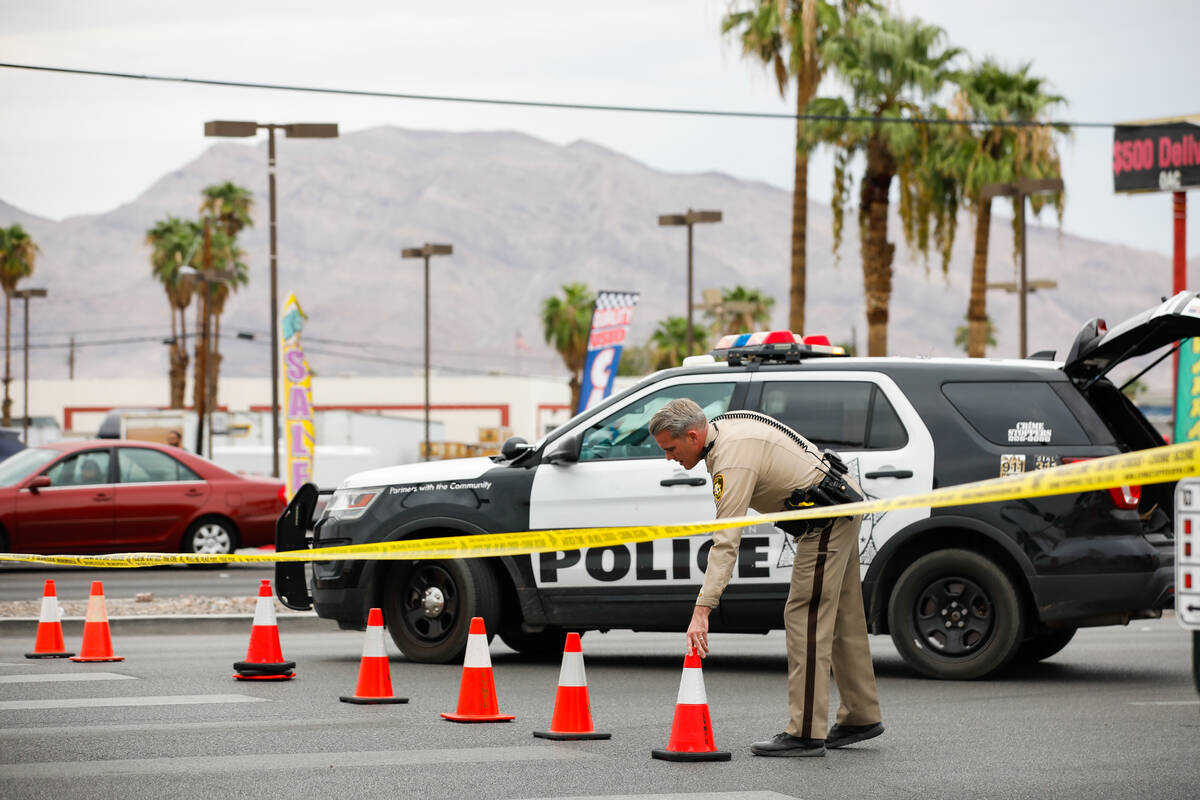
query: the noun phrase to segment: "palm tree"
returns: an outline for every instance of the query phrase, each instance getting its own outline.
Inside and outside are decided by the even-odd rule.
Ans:
[[[775,298],[764,295],[759,289],[749,289],[740,285],[731,289],[721,288],[721,304],[706,311],[706,315],[712,320],[712,332],[716,335],[749,332],[770,326],[770,312],[775,302]]]
[[[781,97],[785,97],[794,77],[797,90],[796,103],[797,114],[801,115],[815,95],[822,76],[822,67],[819,57],[821,40],[841,23],[833,4],[824,0],[748,0],[749,9],[739,3],[722,19],[722,35],[737,37],[745,58],[756,60],[772,70]],[[804,135],[805,120],[801,116],[797,117],[791,248],[791,270],[789,324],[792,331],[803,331],[805,322],[806,284],[807,169],[810,144]],[[854,15],[861,1],[844,0],[842,5],[848,16]]]
[[[551,296],[543,300],[541,314],[545,341],[558,351],[571,375],[569,382],[571,393],[571,412],[578,410],[582,383],[582,372],[587,358],[587,342],[595,300],[595,296],[585,283],[570,283],[562,286],[563,296]]]
[[[213,240],[214,253],[221,251],[220,261],[224,265],[216,268],[233,273],[231,278],[221,284],[209,284],[209,312],[212,317],[215,334],[209,344],[210,355],[206,377],[208,388],[208,407],[213,407],[216,397],[222,358],[220,351],[220,317],[229,294],[248,283],[248,266],[241,260],[245,255],[236,245],[236,238],[243,229],[252,226],[253,195],[248,189],[228,181],[206,187],[202,192],[204,198],[200,207],[201,216],[211,220],[221,235],[221,241]]]
[[[201,214],[214,220],[223,232],[232,239],[236,237],[243,229],[254,226],[251,214],[253,207],[253,196],[252,192],[229,181],[208,186],[202,192],[204,198],[200,208]]]
[[[1048,93],[1046,79],[1029,75],[1031,64],[1010,71],[988,58],[958,77],[959,89],[953,114],[985,121],[983,125],[973,130],[959,125],[955,129],[952,163],[961,176],[964,197],[976,216],[975,241],[968,312],[967,355],[982,358],[990,338],[986,301],[987,259],[990,229],[990,199],[981,199],[981,189],[986,183],[1011,182],[1025,178],[1057,178],[1062,174],[1052,127],[1019,127],[991,125],[986,123],[1004,121],[1032,122],[1045,119],[1049,109],[1066,103],[1063,97]],[[1049,198],[1043,195],[1030,195],[1035,216]],[[1056,207],[1061,225],[1064,195],[1058,192],[1049,199]],[[1014,208],[1014,260],[1019,252],[1021,231],[1016,228],[1017,215]]]
[[[972,355],[969,350],[970,342],[970,324],[957,326],[955,330],[954,342],[955,346],[967,352],[968,356]],[[998,344],[995,336],[996,330],[995,326],[990,317],[985,319],[985,344],[989,347],[994,347]],[[982,352],[978,356],[980,357],[984,356]]]
[[[11,300],[18,281],[32,275],[35,265],[36,255],[39,249],[27,232],[17,223],[6,229],[0,228],[0,285],[3,289],[6,299],[4,396],[0,416],[0,425],[7,427],[12,424],[11,413],[12,401],[10,395],[11,371],[10,355],[11,311]]]
[[[206,284],[208,292],[208,309],[214,329],[209,345],[209,361],[205,371],[208,390],[206,408],[215,408],[222,356],[220,352],[220,319],[229,296],[239,288],[249,284],[249,268],[243,260],[245,253],[222,232],[213,232],[213,269],[229,274],[225,280]]]
[[[171,337],[169,379],[171,408],[183,408],[186,378],[189,359],[186,349],[186,311],[194,292],[194,281],[180,271],[182,266],[194,266],[200,240],[200,232],[196,223],[169,216],[147,231],[145,241],[151,248],[150,260],[154,277],[162,283],[171,309]]]
[[[709,350],[707,330],[701,328],[693,330],[693,351],[687,354],[687,318],[673,316],[660,321],[650,338],[649,345],[653,351],[653,369],[663,369],[679,366],[686,355],[702,354]]]
[[[919,19],[905,20],[881,13],[849,17],[841,29],[827,38],[821,48],[822,63],[836,71],[850,90],[851,102],[839,97],[815,98],[806,109],[813,114],[853,117],[850,121],[810,122],[807,133],[812,142],[828,143],[836,149],[833,199],[835,251],[840,244],[845,206],[850,192],[852,157],[863,154],[867,165],[860,183],[859,214],[860,242],[866,304],[868,356],[886,355],[894,244],[887,240],[889,193],[894,177],[900,179],[900,212],[906,242],[927,253],[930,217],[938,222],[935,237],[946,261],[953,236],[954,215],[946,212],[954,201],[943,193],[954,188],[926,183],[923,163],[929,149],[930,126],[902,123],[880,123],[874,118],[903,116],[915,119],[945,114],[934,106],[922,107],[919,100],[934,95],[952,75],[951,63],[962,51],[942,45],[944,31]]]

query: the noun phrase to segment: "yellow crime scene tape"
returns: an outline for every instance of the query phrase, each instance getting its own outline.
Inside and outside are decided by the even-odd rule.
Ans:
[[[266,554],[209,554],[129,553],[106,555],[37,555],[0,553],[0,561],[71,566],[123,568],[180,564],[266,563],[388,559],[405,560],[510,556],[619,545],[707,533],[768,522],[851,516],[903,509],[949,507],[1100,490],[1121,486],[1169,482],[1200,475],[1200,442],[1188,442],[1089,460],[1037,471],[942,488],[923,493],[840,505],[680,524],[578,528],[468,535],[299,550]]]

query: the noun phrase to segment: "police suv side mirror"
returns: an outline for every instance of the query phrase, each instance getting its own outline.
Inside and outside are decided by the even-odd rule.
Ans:
[[[513,436],[507,439],[503,444],[500,450],[501,457],[506,461],[511,461],[523,454],[529,451],[531,447],[525,438]]]
[[[568,464],[578,462],[580,456],[582,444],[582,436],[578,434],[572,434],[559,439],[545,455],[543,459],[546,463],[553,464],[563,463]]]

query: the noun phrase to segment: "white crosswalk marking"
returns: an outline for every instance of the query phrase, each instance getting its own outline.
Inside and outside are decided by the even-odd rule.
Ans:
[[[739,792],[714,792],[624,795],[610,795],[576,796],[552,798],[540,798],[540,800],[798,800],[796,798],[771,791],[757,791]]]
[[[494,747],[412,750],[258,754],[161,758],[51,762],[0,765],[0,779],[91,778],[108,775],[191,775],[214,773],[228,775],[236,772],[293,771],[320,768],[354,769],[369,766],[439,765],[453,763],[478,763],[594,759],[600,756],[568,748],[548,746]],[[762,795],[758,800],[781,800],[782,795]],[[736,792],[725,797],[737,797]]]
[[[241,695],[217,695],[194,695],[94,698],[70,698],[35,700],[0,701],[0,711],[131,706],[188,705],[257,702],[266,702],[265,698],[260,698]]]
[[[70,682],[102,681],[135,679],[134,676],[103,672],[94,673],[60,673],[38,674],[8,675],[0,676],[0,684],[29,683]]]

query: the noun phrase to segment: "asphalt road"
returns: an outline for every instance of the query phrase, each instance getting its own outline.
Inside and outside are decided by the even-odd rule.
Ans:
[[[785,665],[782,636],[716,636],[704,673],[717,744],[734,753],[730,763],[678,764],[651,760],[650,749],[666,746],[680,676],[682,635],[616,633],[583,637],[596,728],[614,733],[611,741],[553,743],[530,736],[550,723],[559,662],[530,662],[495,641],[491,648],[501,709],[518,717],[508,724],[457,725],[438,718],[456,705],[460,668],[407,663],[388,643],[395,691],[411,698],[409,705],[354,706],[337,702],[355,686],[363,633],[283,633],[283,656],[298,661],[298,678],[278,685],[232,681],[231,664],[245,654],[246,635],[123,636],[113,642],[125,662],[87,665],[22,659],[28,640],[0,638],[0,794],[7,798],[291,797],[552,798],[564,797],[793,798],[1126,798],[1195,798],[1200,780],[1200,703],[1191,682],[1190,639],[1172,619],[1120,628],[1085,630],[1063,652],[1041,665],[982,682],[939,682],[914,678],[885,637],[871,638],[887,730],[881,738],[816,759],[767,759],[751,756],[748,744],[781,730],[785,720]]]
[[[6,565],[0,569],[0,602],[41,599],[45,579],[54,579],[58,599],[86,599],[93,581],[102,580],[106,598],[133,598],[140,592],[152,592],[159,598],[193,595],[208,597],[256,596],[261,578],[274,578],[274,565],[226,565],[219,568],[194,568],[174,566],[121,569],[93,569]]]

